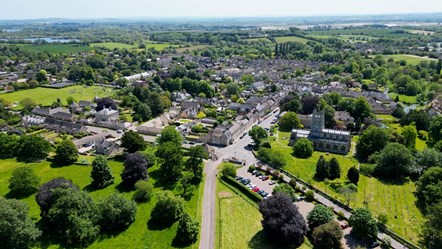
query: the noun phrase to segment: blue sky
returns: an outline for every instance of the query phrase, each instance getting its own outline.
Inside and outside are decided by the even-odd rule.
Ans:
[[[0,0],[0,19],[28,19],[53,17],[68,18],[121,18],[152,17],[232,17],[255,16],[298,16],[321,15],[348,15],[402,13],[417,13],[442,12],[442,0],[314,0]]]

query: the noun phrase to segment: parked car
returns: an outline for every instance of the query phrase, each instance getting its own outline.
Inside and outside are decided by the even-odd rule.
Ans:
[[[269,182],[269,185],[273,185],[276,184],[276,181],[272,180]]]
[[[246,132],[244,133],[240,136],[240,139],[244,138],[247,134]]]
[[[252,170],[252,175],[255,175],[260,172],[258,170],[254,170],[253,172]]]
[[[262,195],[262,193],[266,192],[265,191],[261,189],[258,191],[257,190],[257,194]]]
[[[262,197],[265,197],[269,195],[270,194],[264,191],[260,194]]]
[[[260,179],[263,181],[265,181],[269,179],[269,176],[264,176]]]
[[[251,190],[254,192],[258,192],[260,190],[258,189],[260,188],[256,187]]]
[[[264,175],[260,172],[259,172],[254,175],[259,178],[260,178]]]
[[[340,225],[343,230],[349,227],[349,224],[345,223],[343,223]]]
[[[236,178],[235,179],[239,181],[243,179],[243,177],[238,175],[234,177]]]
[[[306,198],[303,196],[299,196],[297,199],[298,202],[303,200]]]
[[[255,189],[253,188],[258,187],[256,185],[252,184],[251,185],[251,189]]]
[[[252,184],[247,184],[246,187],[250,189],[252,189]]]
[[[374,241],[370,243],[367,245],[371,248],[374,248],[380,246],[380,243],[376,241]]]

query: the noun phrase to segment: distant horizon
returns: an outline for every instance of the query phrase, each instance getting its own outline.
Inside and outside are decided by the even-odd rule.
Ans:
[[[383,15],[429,14],[442,13],[442,5],[439,0],[423,0],[419,1],[411,0],[372,0],[368,1],[342,0],[271,0],[229,0],[218,1],[210,0],[169,0],[165,1],[147,0],[81,0],[71,1],[49,0],[40,0],[36,4],[35,0],[16,0],[3,2],[0,11],[0,20],[18,20],[59,19],[76,19],[80,20],[91,19],[183,19],[229,18],[304,17],[364,16]]]

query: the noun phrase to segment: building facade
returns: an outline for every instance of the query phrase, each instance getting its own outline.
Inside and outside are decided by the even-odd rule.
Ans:
[[[314,150],[328,152],[339,154],[346,154],[350,151],[351,145],[351,136],[350,132],[346,131],[337,130],[331,129],[325,129],[324,122],[325,124],[325,119],[324,112],[318,112],[314,111],[312,118],[311,131],[296,129],[292,130],[289,145],[293,145],[296,140],[302,138],[307,138],[314,143]]]

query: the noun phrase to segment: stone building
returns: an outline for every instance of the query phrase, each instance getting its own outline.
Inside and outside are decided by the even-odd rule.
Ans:
[[[307,138],[314,143],[314,150],[328,152],[339,154],[346,154],[349,152],[351,145],[351,137],[350,132],[346,131],[337,130],[331,129],[325,129],[324,125],[325,119],[323,111],[319,112],[314,111],[312,118],[311,131],[296,129],[292,130],[289,145],[292,145],[297,139],[302,138]]]

